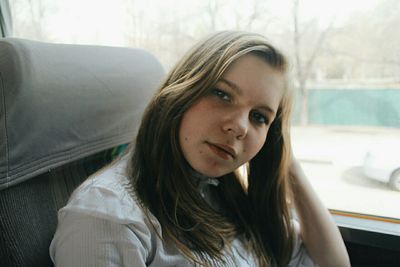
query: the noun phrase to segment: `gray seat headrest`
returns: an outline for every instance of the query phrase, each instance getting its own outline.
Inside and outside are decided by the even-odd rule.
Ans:
[[[12,38],[0,39],[0,190],[16,184],[61,165],[132,140],[139,125],[143,110],[154,93],[164,75],[164,71],[159,61],[148,52],[138,49],[83,45],[51,44]]]

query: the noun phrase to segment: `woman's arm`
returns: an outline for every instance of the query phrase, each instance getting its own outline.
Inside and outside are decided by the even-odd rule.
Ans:
[[[298,161],[293,157],[289,172],[290,174],[294,200],[296,211],[298,215],[301,229],[301,236],[309,254],[316,264],[322,267],[345,267],[350,266],[350,261],[343,241],[341,237],[340,233],[329,212],[323,205],[307,179]]]

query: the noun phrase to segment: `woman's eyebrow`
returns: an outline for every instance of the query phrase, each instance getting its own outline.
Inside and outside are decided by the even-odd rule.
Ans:
[[[243,90],[237,85],[235,83],[224,78],[222,78],[218,81],[225,83],[226,84],[239,95],[241,95],[243,94]],[[265,112],[270,113],[271,113],[274,117],[276,113],[274,109],[273,109],[267,105],[263,105],[259,106],[259,108],[264,110]]]
[[[232,89],[239,95],[242,95],[243,94],[243,90],[237,85],[235,83],[224,78],[222,78],[218,81],[225,83],[226,84]]]
[[[271,108],[268,106],[260,106],[259,109],[261,109],[268,113],[269,113],[274,116],[275,116],[276,112]]]

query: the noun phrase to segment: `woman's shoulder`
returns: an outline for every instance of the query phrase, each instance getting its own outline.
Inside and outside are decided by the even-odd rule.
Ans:
[[[159,222],[150,212],[147,217],[144,210],[137,200],[130,185],[128,176],[126,172],[127,160],[123,159],[104,168],[90,177],[80,186],[75,190],[66,206],[59,210],[58,217],[58,226],[50,247],[50,254],[56,265],[71,266],[102,266],[111,262],[119,266],[137,265],[144,266],[145,262],[151,260],[162,245],[161,241],[154,241],[161,232],[161,228]],[[91,253],[97,257],[86,257]]]
[[[104,168],[91,176],[81,185],[76,189],[70,198],[66,206],[59,211],[59,219],[62,219],[63,213],[70,212],[77,212],[99,218],[123,224],[140,223],[145,223],[146,216],[134,193],[126,171],[127,163],[127,159],[123,158]]]

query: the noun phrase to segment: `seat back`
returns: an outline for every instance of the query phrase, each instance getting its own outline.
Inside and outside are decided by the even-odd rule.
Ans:
[[[144,107],[154,93],[164,74],[161,64],[148,52],[138,49],[80,45],[52,44],[13,38],[2,38],[0,42],[0,266],[52,266],[48,251],[49,246],[57,225],[57,210],[65,205],[72,191],[88,176],[112,160],[121,146],[131,141],[135,135]]]

